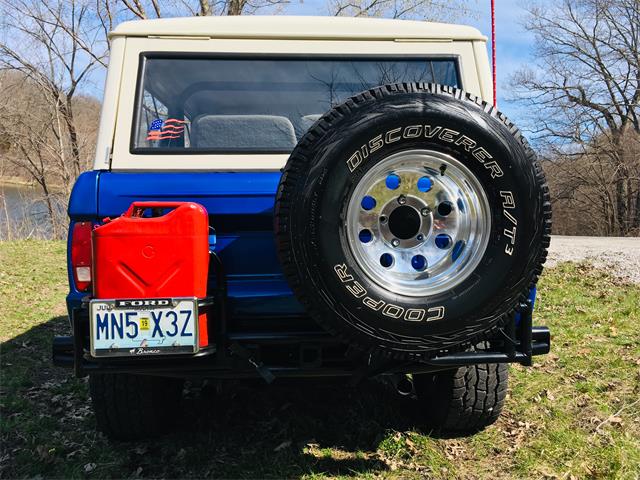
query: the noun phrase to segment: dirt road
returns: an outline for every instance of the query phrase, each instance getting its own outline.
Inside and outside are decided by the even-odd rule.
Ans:
[[[552,266],[559,262],[566,261],[576,261],[587,260],[592,261],[595,265],[608,268],[616,277],[640,284],[640,238],[610,237],[594,237],[552,236],[547,265]]]

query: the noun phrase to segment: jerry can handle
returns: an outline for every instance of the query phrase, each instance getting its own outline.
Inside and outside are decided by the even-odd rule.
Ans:
[[[169,201],[136,201],[131,204],[127,211],[123,213],[122,217],[141,217],[143,212],[147,209],[152,208],[177,208],[189,202]]]

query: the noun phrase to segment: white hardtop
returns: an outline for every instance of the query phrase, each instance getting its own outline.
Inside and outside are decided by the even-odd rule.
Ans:
[[[183,37],[288,39],[395,40],[471,41],[486,41],[486,37],[476,29],[469,26],[430,22],[369,18],[302,16],[213,16],[211,17],[191,17],[147,20],[124,22],[110,33],[110,37]]]
[[[221,16],[160,19],[123,22],[110,34],[111,52],[96,150],[94,169],[155,171],[159,170],[276,171],[285,166],[288,153],[204,153],[181,155],[161,151],[142,154],[132,150],[131,141],[137,102],[138,80],[142,59],[147,52],[172,53],[179,57],[185,54],[218,55],[291,55],[307,57],[333,55],[343,57],[351,56],[434,58],[453,58],[458,64],[458,86],[488,102],[493,102],[490,68],[486,48],[486,38],[474,27],[431,22],[367,18],[294,16]]]

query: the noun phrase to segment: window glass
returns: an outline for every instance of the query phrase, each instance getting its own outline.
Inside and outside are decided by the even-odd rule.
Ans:
[[[291,151],[299,139],[323,113],[356,93],[383,84],[399,82],[432,82],[453,86],[460,86],[455,59],[432,59],[410,58],[395,59],[349,58],[314,59],[292,58],[164,58],[151,57],[144,60],[141,90],[136,115],[133,143],[134,152],[165,150],[163,153],[180,152],[240,152],[287,153]]]

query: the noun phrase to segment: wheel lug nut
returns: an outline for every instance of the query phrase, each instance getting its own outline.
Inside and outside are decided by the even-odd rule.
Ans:
[[[424,238],[423,234],[418,234],[420,235],[417,235],[416,239],[419,241],[423,241],[424,239]]]
[[[427,207],[421,209],[421,215],[424,216],[428,216],[430,212],[430,209]]]
[[[397,200],[400,205],[404,205],[406,202],[406,197],[404,195],[400,195]]]
[[[383,224],[385,224],[387,221],[387,217],[385,216],[381,216],[380,218],[380,222]]]
[[[398,239],[393,239],[391,243],[392,243],[393,247],[398,247],[400,242],[399,241]]]

